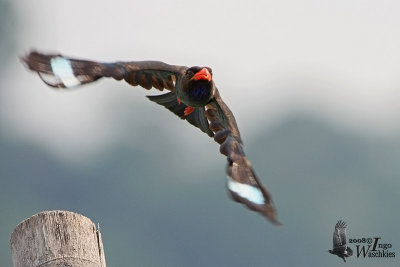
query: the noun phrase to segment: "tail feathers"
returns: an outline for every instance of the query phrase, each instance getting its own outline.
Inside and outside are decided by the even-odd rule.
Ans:
[[[42,80],[49,86],[59,88],[70,88],[95,81],[102,77],[109,77],[122,78],[123,73],[117,73],[119,68],[110,68],[110,64],[106,64],[85,60],[73,59],[59,55],[46,55],[34,51],[21,58],[21,59],[30,70],[37,72]]]

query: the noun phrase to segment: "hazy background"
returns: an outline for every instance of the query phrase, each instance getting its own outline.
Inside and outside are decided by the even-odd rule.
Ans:
[[[392,243],[396,259],[349,259],[346,266],[399,266],[400,139],[400,5],[398,1],[130,1],[0,0],[0,174],[0,266],[11,266],[9,239],[14,227],[21,221],[42,210],[64,209],[84,214],[101,226],[108,266],[338,266],[342,260],[326,252],[331,247],[334,224],[341,218],[348,222],[348,237],[353,238],[381,236],[384,243]],[[146,90],[107,80],[69,92],[54,91],[43,84],[37,76],[27,72],[17,59],[32,48],[103,61],[153,59],[181,65],[206,65],[213,68],[214,77],[223,97],[235,114],[243,136],[246,151],[263,183],[270,189],[284,227],[274,227],[263,218],[228,199],[225,187],[225,160],[212,139],[164,109],[145,99]]]

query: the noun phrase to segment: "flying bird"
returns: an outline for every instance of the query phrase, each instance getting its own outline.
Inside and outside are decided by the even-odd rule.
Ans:
[[[347,225],[345,221],[339,220],[335,226],[334,232],[333,235],[333,249],[328,251],[332,254],[336,255],[341,258],[346,262],[346,257],[349,257],[353,255],[353,252],[351,248],[346,245],[347,244],[346,239],[346,231]]]
[[[148,90],[154,88],[162,91],[167,88],[168,93],[158,95],[146,96],[150,100],[163,106],[178,116],[198,128],[216,141],[220,146],[220,152],[227,157],[227,188],[233,200],[242,203],[252,210],[261,213],[273,223],[279,225],[275,209],[269,192],[260,182],[249,161],[244,154],[242,140],[234,117],[231,111],[222,99],[213,79],[212,68],[195,66],[191,67],[171,65],[158,61],[136,61],[104,63],[66,57],[59,54],[44,54],[32,51],[21,58],[23,62],[30,70],[38,73],[43,82],[52,87],[59,88],[71,88],[93,82],[103,77],[118,80],[124,80],[132,86],[140,86]]]

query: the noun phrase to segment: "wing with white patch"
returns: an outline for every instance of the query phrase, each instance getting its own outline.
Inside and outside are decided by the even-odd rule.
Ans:
[[[118,80],[123,80],[134,86],[140,86],[148,90],[153,87],[159,90],[167,89],[174,92],[174,83],[177,78],[187,67],[181,66],[171,65],[158,61],[139,61],[125,62],[103,63],[66,57],[58,54],[44,54],[33,51],[21,59],[30,70],[37,72],[43,81],[49,86],[59,88],[70,88],[74,87],[95,81],[103,77],[109,77]]]
[[[67,57],[57,54],[44,54],[33,51],[21,59],[29,69],[38,73],[40,77],[47,85],[57,88],[73,88],[84,84],[93,82],[103,77],[109,77],[118,80],[123,79],[131,85],[136,86],[140,86],[146,89],[150,89],[154,87],[159,90],[167,89],[172,91],[166,94],[157,96],[147,96],[150,100],[164,106],[180,117],[209,135],[213,137],[213,132],[209,129],[207,120],[205,116],[203,107],[197,108],[190,114],[184,117],[184,111],[187,106],[183,103],[178,103],[174,83],[187,67],[172,65],[157,61],[140,61],[107,63],[103,63]]]
[[[222,100],[217,90],[215,99],[206,108],[206,116],[210,123],[210,128],[214,133],[214,140],[220,144],[220,152],[226,156],[228,161],[227,172],[227,187],[233,199],[238,202],[245,204],[249,208],[262,214],[268,218],[273,223],[279,225],[276,213],[270,194],[267,190],[260,182],[250,163],[247,159],[243,150],[239,132],[233,114]]]

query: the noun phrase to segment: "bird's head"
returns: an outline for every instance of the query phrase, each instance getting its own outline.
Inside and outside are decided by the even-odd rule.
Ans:
[[[180,96],[181,100],[190,106],[196,107],[197,106],[203,106],[209,103],[212,98],[214,97],[215,89],[214,83],[212,77],[212,70],[208,67],[203,67],[195,66],[189,68],[186,70],[182,79],[182,90],[184,95]]]
[[[207,67],[203,67],[195,66],[186,70],[185,75],[190,79],[188,80],[192,80],[195,82],[203,81],[210,82],[211,82],[212,78],[212,72],[211,68]]]

